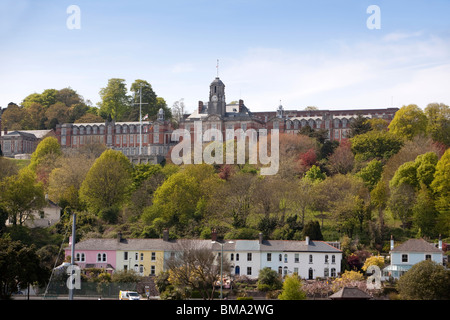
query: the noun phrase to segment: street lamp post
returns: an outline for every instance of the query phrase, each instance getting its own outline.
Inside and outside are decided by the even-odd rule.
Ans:
[[[218,243],[221,247],[221,259],[220,280],[220,298],[222,301],[223,297],[223,251],[225,243],[218,242],[219,241],[212,241],[213,245],[214,243]],[[235,243],[232,241],[225,242],[230,244]]]

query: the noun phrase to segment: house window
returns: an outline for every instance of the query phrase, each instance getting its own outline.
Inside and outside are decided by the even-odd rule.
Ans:
[[[282,259],[282,254],[279,254],[279,260],[281,263]]]
[[[329,270],[330,269],[326,268],[324,270],[324,277],[329,277]]]
[[[124,260],[128,260],[128,252],[124,252]]]
[[[287,263],[288,261],[288,256],[286,253],[284,256],[284,262]]]
[[[295,255],[295,260],[294,261],[295,263],[299,263],[299,255],[297,252]]]
[[[135,253],[135,260],[138,260],[139,255],[137,254],[139,253]]]
[[[282,268],[280,265],[278,268],[278,272],[281,276],[282,272]]]
[[[97,258],[97,262],[106,262],[107,260],[107,258],[106,253],[98,253]]]
[[[155,275],[156,274],[156,270],[154,265],[152,265],[150,269],[150,273],[151,275]]]
[[[408,262],[408,255],[406,254],[402,254],[402,262]]]
[[[236,261],[239,261],[239,253],[237,253],[236,256]]]
[[[335,268],[331,268],[331,277],[336,277],[336,269]]]
[[[230,255],[230,260],[233,261],[234,261],[234,255],[232,252]]]
[[[313,262],[313,255],[309,255],[309,263],[312,264]]]
[[[153,252],[151,254],[151,261],[155,261],[156,259],[156,254],[157,253]]]
[[[335,264],[335,255],[332,255],[332,264]]]
[[[142,252],[140,255],[140,260],[143,261],[144,259],[144,255]]]
[[[252,261],[252,253],[247,253],[247,261]]]
[[[267,253],[267,261],[271,261],[271,253]]]
[[[85,254],[83,253],[79,254],[81,253],[77,253],[76,256],[76,261],[80,262],[84,262],[85,260]]]
[[[252,267],[247,267],[247,275],[251,275],[252,273]]]
[[[431,261],[431,255],[430,254],[426,254],[425,256],[425,260],[427,260]]]
[[[294,269],[294,273],[297,274],[298,274],[299,270],[296,266]]]
[[[325,263],[328,263],[328,255],[325,255]]]
[[[286,265],[283,269],[284,270],[283,273],[285,275],[289,274],[288,273],[288,269]]]

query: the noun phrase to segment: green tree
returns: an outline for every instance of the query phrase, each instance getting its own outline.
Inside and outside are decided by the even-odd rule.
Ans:
[[[301,279],[299,278],[297,274],[294,274],[286,276],[283,283],[282,292],[278,297],[279,300],[305,300],[306,298],[306,292],[304,291],[302,287],[303,287]]]
[[[214,184],[220,181],[212,166],[205,164],[199,165],[188,165],[182,170],[173,174],[155,191],[153,199],[153,205],[145,210],[142,217],[146,223],[152,223],[158,218],[162,219],[166,227],[175,227],[179,235],[186,235],[186,232],[195,232],[193,228],[199,224],[204,214],[199,208],[199,204],[209,197],[207,192],[212,192],[214,188]]]
[[[282,280],[279,273],[277,271],[273,270],[269,267],[265,267],[259,271],[258,280],[257,282],[258,290],[263,291],[269,291],[278,290],[282,288],[283,284],[282,285]]]
[[[387,205],[390,211],[394,217],[400,219],[402,223],[402,228],[409,228],[411,224],[412,220],[413,213],[412,209],[414,205],[416,200],[414,187],[408,184],[404,183],[391,188],[391,193]]]
[[[129,120],[135,120],[135,121],[139,119],[139,112],[140,112],[138,103],[140,103],[140,89],[142,89],[142,115],[143,117],[147,115],[149,120],[156,120],[158,115],[159,109],[163,108],[165,119],[171,118],[171,112],[164,100],[156,95],[152,88],[151,84],[144,80],[137,79],[131,86],[130,90],[134,95],[133,101],[136,105],[132,108],[127,116]]]
[[[350,130],[349,135],[350,138],[355,137],[355,136],[369,132],[372,128],[369,120],[360,115],[359,115],[354,119],[356,120],[351,121],[349,125]]]
[[[450,272],[441,265],[431,260],[425,260],[416,264],[400,278],[397,285],[400,296],[404,299],[409,300],[446,300],[450,299]]]
[[[418,228],[419,232],[418,236],[435,237],[438,235],[437,220],[439,213],[436,209],[434,200],[429,189],[425,188],[421,188],[417,195],[416,202],[412,208],[413,216],[413,221],[414,225]]]
[[[326,175],[320,170],[320,167],[313,165],[305,174],[304,178],[313,181],[320,181],[326,179]]]
[[[21,169],[17,175],[9,176],[0,182],[0,206],[8,213],[10,220],[15,225],[17,224],[22,225],[26,219],[30,219],[33,211],[41,209],[45,204],[44,190],[41,183],[37,183],[35,173],[28,168]]]
[[[405,139],[410,140],[414,137],[420,134],[425,134],[427,129],[427,118],[425,114],[417,105],[411,104],[412,105],[404,106],[399,110],[396,113],[388,128],[394,134]]]
[[[323,237],[320,226],[319,221],[309,221],[309,222],[305,224],[305,226],[303,230],[303,235],[304,237],[308,236],[310,239],[315,240],[323,240]]]
[[[356,174],[359,177],[365,182],[366,187],[368,187],[370,191],[371,190],[375,187],[378,182],[380,181],[383,169],[383,165],[380,160],[374,159],[368,163],[367,166],[360,170],[360,172]]]
[[[61,147],[58,141],[55,137],[46,137],[39,143],[36,149],[31,156],[30,167],[31,169],[36,170],[36,168],[47,160],[50,159],[54,160],[62,155]]]
[[[13,241],[7,238],[0,238],[0,299],[8,299],[12,294],[17,292],[19,288],[26,288],[30,284],[36,283],[37,284],[43,286],[48,279],[50,274],[49,270],[40,265],[40,257],[36,254],[36,249],[34,245],[28,247],[24,245],[19,241]]]
[[[126,85],[124,79],[113,78],[108,80],[108,85],[100,90],[100,94],[101,100],[99,113],[105,118],[109,116],[114,120],[121,121],[126,113],[129,112],[130,106],[130,98],[127,94],[127,90]]]
[[[439,227],[443,229],[443,233],[449,235],[450,233],[450,166],[450,149],[447,149],[444,154],[438,162],[436,166],[436,170],[434,175],[434,179],[430,186],[432,191],[435,198],[435,204],[436,208],[439,212]]]
[[[97,159],[89,170],[80,188],[80,198],[94,213],[101,214],[103,209],[106,214],[114,213],[112,217],[108,217],[109,220],[114,220],[117,211],[127,200],[132,181],[131,176],[131,164],[126,156],[122,152],[108,149]]]
[[[427,131],[430,135],[434,141],[437,141],[442,143],[448,147],[450,146],[450,106],[440,103],[432,103],[427,105],[425,109],[425,113],[427,117],[428,121],[427,127]]]
[[[380,159],[388,159],[399,151],[403,145],[402,139],[395,135],[390,132],[380,131],[370,131],[363,134],[358,135],[350,139],[351,141],[351,147],[352,151],[355,155],[355,160],[371,160],[375,158]]]

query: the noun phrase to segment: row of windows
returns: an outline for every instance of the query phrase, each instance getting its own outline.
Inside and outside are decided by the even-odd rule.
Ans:
[[[143,261],[144,259],[144,253],[136,253],[135,252],[134,257],[136,261],[138,260]],[[124,252],[123,259],[126,260],[131,259],[131,255],[129,255],[129,252]],[[151,261],[156,261],[156,252],[151,252]]]
[[[145,271],[146,271],[143,265],[139,265],[135,264],[134,267],[134,271],[140,273],[142,275],[144,275]],[[156,273],[156,267],[155,265],[151,265],[149,274],[151,275],[155,275]],[[124,265],[123,268],[124,271],[128,270],[128,265]]]
[[[288,254],[283,254],[285,255],[279,254],[278,257],[278,261],[284,261],[284,263],[288,263]],[[230,256],[230,260],[233,261],[239,261],[240,255],[239,257],[239,253],[233,254],[235,253],[231,253]],[[297,253],[295,254],[294,255],[294,261],[295,263],[299,263],[300,259],[300,255]],[[266,256],[266,261],[272,261],[272,253],[267,253]],[[252,253],[247,253],[247,261],[252,261]],[[330,263],[329,260],[329,256],[325,254],[325,259],[324,263]],[[334,264],[335,262],[335,255],[331,255],[331,263]],[[313,263],[313,255],[309,255],[309,263]]]
[[[79,134],[81,135],[88,134],[86,135],[93,134],[105,134],[105,126],[101,125],[102,126],[74,126],[72,130],[72,134],[75,135]],[[129,125],[131,126],[125,125],[121,126],[116,124],[115,129],[115,133],[139,133],[140,129],[139,125]],[[142,133],[147,133],[151,127],[147,125],[142,125]],[[155,124],[153,127],[153,132],[159,132],[159,124]],[[61,135],[67,135],[67,128],[61,128]],[[107,129],[108,134],[112,134],[112,126],[108,126]]]
[[[107,262],[107,257],[106,253],[97,253],[97,262]],[[278,254],[278,261],[284,261],[284,263],[288,263],[288,254]],[[76,253],[76,261],[83,262],[85,261],[85,253]],[[239,261],[240,257],[239,253],[230,253],[230,261]],[[138,260],[143,261],[144,259],[144,253],[135,253],[135,260],[138,261]],[[266,261],[272,261],[272,253],[266,253]],[[297,252],[294,256],[294,262],[299,264],[299,255]],[[156,252],[151,252],[151,261],[156,261]],[[128,260],[130,257],[128,252],[124,252],[123,260]],[[247,261],[252,261],[252,253],[247,253]],[[325,254],[324,259],[325,257],[324,263],[329,263],[329,256]],[[407,255],[402,255],[402,261],[407,263]],[[334,264],[335,262],[335,255],[331,255],[331,263]],[[313,255],[309,255],[309,263],[313,263]],[[429,258],[431,259],[431,255]]]
[[[402,262],[407,263],[409,258],[408,254],[402,254]],[[432,260],[432,256],[429,254],[425,254],[425,260]]]
[[[86,261],[86,257],[85,253],[77,253],[75,257],[76,261],[79,262],[84,262]],[[105,253],[98,253],[97,256],[97,262],[107,262],[107,254]],[[144,260],[144,253],[135,253],[134,257],[137,262],[139,260],[142,261]],[[151,255],[150,260],[152,261],[156,261],[156,252],[151,252]],[[131,258],[128,252],[124,252],[124,260],[129,260],[127,259]]]
[[[336,277],[337,273],[335,268],[331,268],[331,274],[329,268],[324,268],[324,272],[323,276],[326,277]],[[281,275],[287,275],[289,272],[288,268],[285,266],[286,267],[279,266],[278,269],[278,273]],[[241,273],[240,266],[236,266],[235,265],[234,270],[235,275],[240,275]],[[247,276],[251,276],[253,271],[252,267],[247,267],[246,274]],[[309,268],[308,272],[308,276],[309,278],[313,278],[313,269]],[[294,267],[293,272],[294,273],[299,273],[299,269]]]

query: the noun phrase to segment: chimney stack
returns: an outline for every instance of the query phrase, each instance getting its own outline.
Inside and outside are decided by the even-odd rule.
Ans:
[[[306,245],[309,245],[310,244],[310,240],[309,236],[306,236],[305,239]]]
[[[198,103],[198,113],[200,114],[202,112],[203,108],[203,103],[204,102],[200,101]]]
[[[164,229],[163,232],[163,241],[169,241],[169,231],[168,229]]]
[[[261,233],[259,233],[259,244],[262,244],[263,242],[263,234]]]
[[[119,244],[122,240],[122,234],[119,230],[117,240]]]
[[[217,241],[217,233],[216,229],[213,229],[211,235],[212,241]]]
[[[438,246],[439,250],[442,250],[443,249],[441,235],[439,235],[439,239]]]
[[[241,98],[239,101],[239,110],[238,108],[239,113],[243,112],[244,102]]]
[[[393,235],[391,235],[390,246],[390,250],[393,250],[394,248],[394,242]]]

